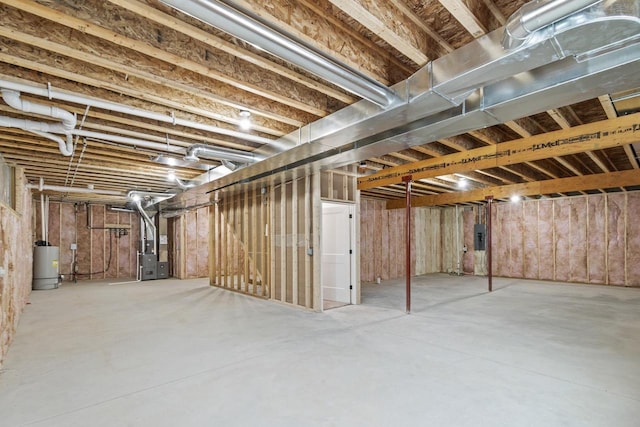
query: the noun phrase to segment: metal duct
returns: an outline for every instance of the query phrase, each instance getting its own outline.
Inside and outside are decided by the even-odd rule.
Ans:
[[[485,127],[599,96],[604,93],[638,86],[637,62],[640,58],[640,5],[634,0],[618,0],[596,5],[539,30],[527,43],[507,51],[501,46],[505,29],[497,30],[459,49],[428,64],[408,79],[394,86],[396,93],[403,94],[402,102],[384,111],[366,101],[361,101],[306,126],[280,139],[278,144],[290,147],[287,151],[279,153],[271,147],[262,147],[254,152],[269,158],[234,172],[194,192],[213,191],[235,184],[253,181],[309,164],[334,167],[476,129]],[[188,191],[182,199],[188,199]]]
[[[528,37],[536,31],[560,20],[567,16],[594,5],[603,0],[535,0],[524,5],[510,17],[505,26],[504,38],[502,44],[505,49],[511,49],[525,42]]]
[[[143,208],[142,209],[141,200],[134,201],[134,203],[144,222],[147,230],[147,233],[153,236],[153,246],[152,253],[155,254],[157,253],[156,246],[156,226]]]
[[[318,49],[293,35],[273,28],[265,20],[248,10],[244,9],[230,1],[200,0],[161,0],[162,2],[251,44],[269,53],[304,69],[342,88],[382,107],[388,107],[398,100],[397,95],[393,90],[345,64],[339,62]]]
[[[218,160],[225,160],[234,161],[242,163],[254,163],[257,161],[264,159],[264,157],[243,151],[219,147],[214,147],[204,144],[192,144],[187,150],[184,159],[190,161],[198,161],[200,156],[201,156]]]

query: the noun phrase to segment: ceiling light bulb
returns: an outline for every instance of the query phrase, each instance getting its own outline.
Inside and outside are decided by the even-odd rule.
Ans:
[[[135,195],[132,195],[131,199],[135,202],[139,202],[141,199],[141,197],[137,194],[133,194]]]
[[[173,171],[169,171],[167,177],[168,181],[175,181],[176,177],[175,172]]]
[[[251,112],[247,110],[241,110],[239,113],[240,119],[239,123],[239,127],[243,130],[249,130],[251,127],[251,122],[250,120]]]
[[[520,201],[521,200],[521,196],[517,195],[513,195],[510,197],[510,201],[514,203],[516,203]]]
[[[468,186],[468,180],[465,178],[461,178],[458,182],[457,184],[458,188],[463,189],[467,188]]]
[[[167,164],[170,166],[175,166],[176,164],[176,159],[172,158],[173,157],[168,157],[167,160]]]

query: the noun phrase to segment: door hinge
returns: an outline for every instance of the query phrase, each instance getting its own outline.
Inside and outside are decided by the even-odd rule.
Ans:
[[[353,217],[353,215],[351,214],[349,214],[349,218],[352,219]]]
[[[350,284],[349,289],[352,290],[353,288],[352,284],[351,286]]]
[[[349,254],[353,254],[353,252],[350,248],[349,253]]]

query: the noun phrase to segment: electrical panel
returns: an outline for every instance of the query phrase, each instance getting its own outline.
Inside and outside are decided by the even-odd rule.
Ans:
[[[482,250],[482,251],[486,250],[486,226],[483,224],[474,224],[474,250]]]

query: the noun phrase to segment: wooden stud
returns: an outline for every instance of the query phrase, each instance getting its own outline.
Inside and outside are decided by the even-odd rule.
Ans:
[[[321,276],[321,253],[322,255],[321,238],[322,206],[321,195],[321,186],[320,173],[314,173],[312,177],[312,226],[312,235],[314,252],[313,267],[313,282],[312,286],[313,296],[313,300],[311,308],[317,311],[322,311]]]
[[[251,247],[249,239],[249,224],[250,226],[249,217],[250,210],[249,199],[249,190],[247,189],[244,193],[244,203],[243,210],[244,214],[243,218],[242,231],[244,247],[244,260],[243,283],[242,287],[244,292],[249,292],[250,275],[249,270],[249,262],[251,257],[251,253],[250,251]]]
[[[292,267],[292,302],[294,305],[298,305],[298,285],[299,287],[298,272],[299,268],[298,261],[298,254],[299,248],[297,243],[298,239],[298,202],[298,180],[294,177],[291,183],[292,187],[291,215],[292,227],[291,235],[292,253],[291,265]]]
[[[280,211],[280,285],[280,301],[286,302],[287,278],[287,245],[286,222],[286,200],[287,186],[284,173],[281,178],[281,188]]]
[[[307,174],[304,179],[305,190],[304,191],[304,210],[305,214],[304,225],[304,229],[305,253],[308,248],[313,248],[311,241],[311,223],[312,215],[311,192],[311,177]],[[304,306],[311,309],[311,291],[312,269],[311,261],[313,256],[305,254],[305,266],[304,264],[305,272],[305,299]]]

